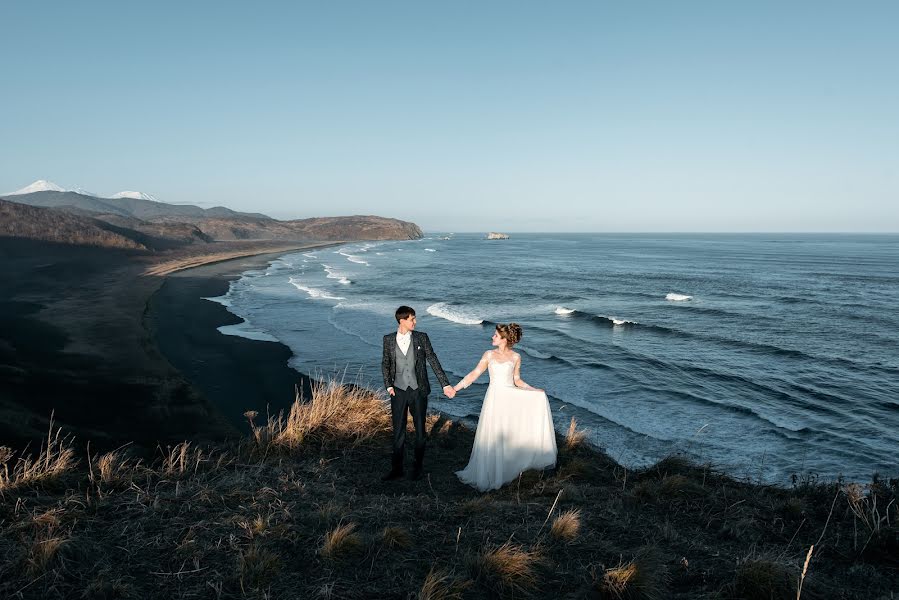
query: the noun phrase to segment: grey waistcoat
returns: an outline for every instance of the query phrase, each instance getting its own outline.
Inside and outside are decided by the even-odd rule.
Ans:
[[[403,354],[398,343],[395,350],[396,360],[396,375],[394,384],[397,389],[403,390],[410,389],[416,390],[419,388],[415,373],[415,354],[414,341],[410,340],[407,356]]]

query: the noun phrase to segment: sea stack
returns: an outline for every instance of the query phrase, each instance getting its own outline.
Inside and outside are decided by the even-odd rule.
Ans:
[[[487,235],[486,239],[491,240],[509,239],[509,235],[501,233],[495,232],[489,232]]]

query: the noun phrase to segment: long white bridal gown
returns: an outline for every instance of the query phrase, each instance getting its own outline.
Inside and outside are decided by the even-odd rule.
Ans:
[[[514,361],[499,362],[492,359],[487,362],[490,380],[479,418],[470,460],[466,468],[456,473],[461,481],[483,491],[497,489],[518,477],[521,472],[531,469],[541,469],[553,466],[556,462],[557,448],[551,412],[546,394],[542,391],[530,390],[515,387],[513,377]]]

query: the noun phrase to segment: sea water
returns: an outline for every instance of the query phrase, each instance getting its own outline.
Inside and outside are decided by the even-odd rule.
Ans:
[[[487,348],[496,323],[518,322],[522,327],[522,379],[550,394],[556,428],[564,431],[574,416],[596,444],[626,466],[639,467],[678,452],[738,475],[784,483],[792,473],[865,480],[875,472],[894,477],[899,469],[899,235],[706,234],[517,234],[506,240],[486,240],[484,234],[432,234],[419,241],[361,243],[285,255],[263,270],[246,272],[219,301],[247,322],[224,332],[259,339],[276,339],[293,349],[292,367],[322,378],[335,376],[383,389],[380,367],[382,335],[395,331],[394,311],[400,303],[418,311],[418,329],[427,332],[452,384],[472,369]],[[477,418],[487,382],[487,375],[452,400],[439,395],[433,375],[431,406],[452,416]]]

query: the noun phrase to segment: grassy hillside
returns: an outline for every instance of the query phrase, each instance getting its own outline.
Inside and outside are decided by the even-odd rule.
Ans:
[[[6,201],[33,207],[49,207],[83,217],[91,217],[119,228],[124,227],[138,232],[130,237],[140,241],[149,240],[153,249],[163,249],[200,241],[271,240],[346,240],[417,239],[423,236],[421,229],[413,223],[383,217],[366,215],[327,217],[282,221],[257,213],[240,213],[221,206],[207,209],[189,205],[176,205],[148,200],[127,198],[105,199],[72,192],[41,191],[28,194],[9,196]]]
[[[137,250],[147,250],[146,246],[127,235],[124,231],[92,218],[71,214],[55,209],[35,207],[17,203],[0,200],[0,236],[13,237],[59,243]]]
[[[28,598],[494,598],[498,597],[601,598],[745,598],[749,599],[888,598],[898,589],[897,482],[875,481],[865,486],[798,481],[788,490],[732,480],[707,466],[693,466],[673,456],[646,470],[631,472],[587,445],[574,424],[559,442],[559,466],[554,472],[529,472],[499,491],[482,495],[458,482],[453,473],[467,462],[473,432],[459,424],[432,414],[425,480],[382,483],[378,477],[388,466],[389,427],[387,406],[369,391],[330,384],[316,388],[311,403],[295,403],[289,417],[265,420],[250,412],[253,436],[225,446],[203,448],[187,443],[159,450],[158,460],[149,465],[129,458],[128,447],[103,455],[76,452],[73,442],[53,432],[39,456],[15,456],[0,448],[0,596]]]

